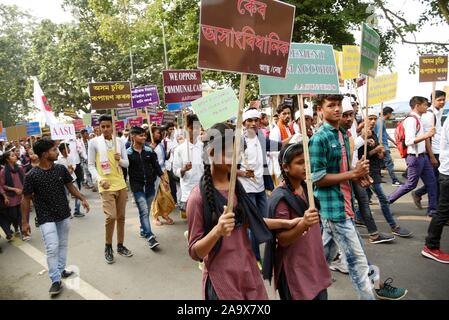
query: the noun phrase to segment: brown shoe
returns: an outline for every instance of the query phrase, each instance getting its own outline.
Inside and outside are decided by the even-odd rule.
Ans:
[[[414,191],[412,191],[411,195],[413,199],[414,203],[418,209],[422,210],[423,208],[421,203],[421,199],[422,200],[420,196],[416,195],[416,192]]]

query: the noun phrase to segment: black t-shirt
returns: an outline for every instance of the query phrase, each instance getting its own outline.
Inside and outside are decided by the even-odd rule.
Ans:
[[[381,170],[384,165],[384,160],[379,158],[378,154],[375,154],[371,156],[368,155],[368,159],[370,162],[370,167],[369,172],[370,170],[370,175],[373,179],[374,183],[377,184],[381,183],[382,179],[381,174]],[[375,143],[373,146],[368,145],[367,151],[368,153],[377,147],[379,144],[377,134],[376,136],[373,132],[372,140],[373,139]],[[364,150],[363,145],[359,150],[359,159],[363,159],[362,158],[364,154]]]
[[[36,209],[36,214],[39,225],[50,222],[59,222],[69,217],[70,217],[70,209],[67,197],[65,193],[65,185],[73,182],[73,179],[66,167],[62,165],[54,164],[52,168],[48,170],[44,170],[39,167],[33,168],[25,177],[23,193],[33,197],[33,202]]]

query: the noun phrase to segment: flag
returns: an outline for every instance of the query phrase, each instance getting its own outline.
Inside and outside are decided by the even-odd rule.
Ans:
[[[38,78],[34,78],[34,106],[38,109],[45,120],[45,123],[48,125],[52,124],[57,123],[57,121],[51,108],[51,107],[48,102],[46,97],[43,92],[38,82]]]

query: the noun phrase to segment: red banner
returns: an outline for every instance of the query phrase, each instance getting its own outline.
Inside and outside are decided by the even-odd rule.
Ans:
[[[76,119],[78,120],[74,120],[73,122],[74,128],[75,126],[75,131],[79,132],[80,131],[85,128],[85,125],[82,119]]]
[[[164,100],[165,104],[188,102],[194,101],[202,97],[202,82],[201,71],[197,70],[167,70],[163,72],[163,80]]]
[[[134,118],[128,119],[128,124],[129,122],[130,127],[135,127],[133,126],[140,127],[141,127],[143,123],[143,118],[141,117],[136,117],[138,118]]]
[[[123,132],[125,129],[125,122],[122,120],[118,121],[115,121],[115,125],[117,133],[118,132]]]
[[[150,118],[150,122],[155,123],[158,125],[161,125],[163,117],[163,112],[157,112],[157,115],[151,115]]]

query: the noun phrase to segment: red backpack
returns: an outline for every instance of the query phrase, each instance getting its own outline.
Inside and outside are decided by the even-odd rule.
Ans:
[[[395,130],[395,139],[398,151],[402,158],[405,158],[407,155],[407,147],[405,143],[405,133],[404,122],[408,117],[412,117],[416,119],[416,124],[417,122],[416,128],[416,132],[420,132],[420,123],[418,118],[414,115],[409,114],[406,118],[399,123],[398,124]]]

